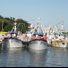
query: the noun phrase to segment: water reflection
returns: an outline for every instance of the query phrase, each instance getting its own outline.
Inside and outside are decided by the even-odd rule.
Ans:
[[[47,50],[37,51],[38,50],[33,50],[26,48],[28,49],[24,48],[12,48],[8,49],[0,50],[0,67],[68,67],[68,48],[60,48],[48,47]]]
[[[29,55],[28,59],[30,66],[39,67],[43,67],[41,66],[45,67],[45,63],[47,59],[46,60],[47,56],[46,58],[47,52],[47,50],[37,51],[38,50],[33,50],[29,49],[28,51]]]
[[[19,48],[18,49],[16,48],[11,49],[10,47],[10,49],[6,49],[1,53],[1,57],[2,65],[0,62],[1,66],[8,67],[17,67],[21,65],[20,63],[22,63],[23,59],[24,58],[26,57],[22,55],[25,55],[25,49]]]
[[[47,66],[53,67],[57,67],[55,66],[59,67],[63,67],[68,66],[67,64],[68,62],[67,55],[68,57],[68,48],[56,48],[53,47],[48,49],[49,50],[47,56],[47,63],[46,61]]]

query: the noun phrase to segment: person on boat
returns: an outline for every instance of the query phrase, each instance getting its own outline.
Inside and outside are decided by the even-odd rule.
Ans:
[[[9,32],[6,36],[6,33],[5,36],[6,38],[10,38],[11,36],[11,34]]]
[[[38,36],[40,35],[36,35],[36,39]]]
[[[2,35],[2,40],[4,40],[4,35]]]
[[[66,34],[65,39],[68,39],[68,35],[67,36]]]
[[[58,38],[59,40],[63,40],[64,38],[64,36],[63,35],[59,35]]]
[[[17,38],[19,38],[19,34],[18,33]]]
[[[15,32],[13,35],[12,33],[12,38],[17,38]]]
[[[33,33],[27,33],[27,37],[30,38],[31,38],[32,34]]]
[[[40,35],[36,35],[36,39],[41,39],[41,36]]]
[[[47,37],[47,40],[48,44],[52,44],[52,42],[53,38],[51,34],[50,33]]]
[[[34,39],[32,34],[31,36],[31,40],[33,40]]]
[[[8,38],[7,33],[6,35],[5,33],[4,38]]]
[[[18,30],[18,35],[21,36],[23,34],[19,31]]]
[[[47,40],[47,36],[45,35],[43,35],[43,38],[46,42]]]

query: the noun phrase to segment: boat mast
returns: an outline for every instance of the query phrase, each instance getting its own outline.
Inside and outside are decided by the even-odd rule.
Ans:
[[[30,27],[32,32],[33,24],[33,20],[31,20],[31,26]]]
[[[2,20],[2,32],[4,30],[3,27],[4,20],[3,22]]]
[[[41,19],[39,17],[37,20],[38,24],[37,22],[37,31],[39,34],[39,28],[40,24],[39,23]]]
[[[61,24],[62,22],[61,28],[61,32],[65,31],[64,30],[64,22],[62,20]]]
[[[14,24],[15,26],[14,25],[14,30],[15,32],[17,28],[16,27],[16,23],[17,25],[16,21],[16,19]]]

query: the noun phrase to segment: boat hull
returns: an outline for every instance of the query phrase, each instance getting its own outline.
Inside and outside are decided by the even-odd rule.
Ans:
[[[49,47],[50,46],[52,45],[52,40],[51,39],[47,39],[47,43]]]
[[[3,50],[4,46],[4,41],[0,41],[0,50]]]
[[[68,47],[68,42],[65,40],[55,40],[53,41],[52,42],[52,46],[57,47],[64,47],[64,48]]]
[[[23,42],[17,39],[11,39],[13,38],[9,39],[4,39],[5,43],[5,46],[9,48],[16,48],[21,47],[25,47],[25,44],[21,43]]]
[[[47,42],[44,40],[40,40],[36,39],[38,40],[33,40],[29,42],[28,47],[28,48],[36,50],[43,50],[47,49]]]

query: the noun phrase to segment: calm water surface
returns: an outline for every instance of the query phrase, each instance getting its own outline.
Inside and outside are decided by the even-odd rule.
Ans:
[[[68,67],[68,48],[60,48],[48,47],[47,50],[40,51],[30,50],[32,49],[21,48],[7,49],[0,50],[0,67]]]

